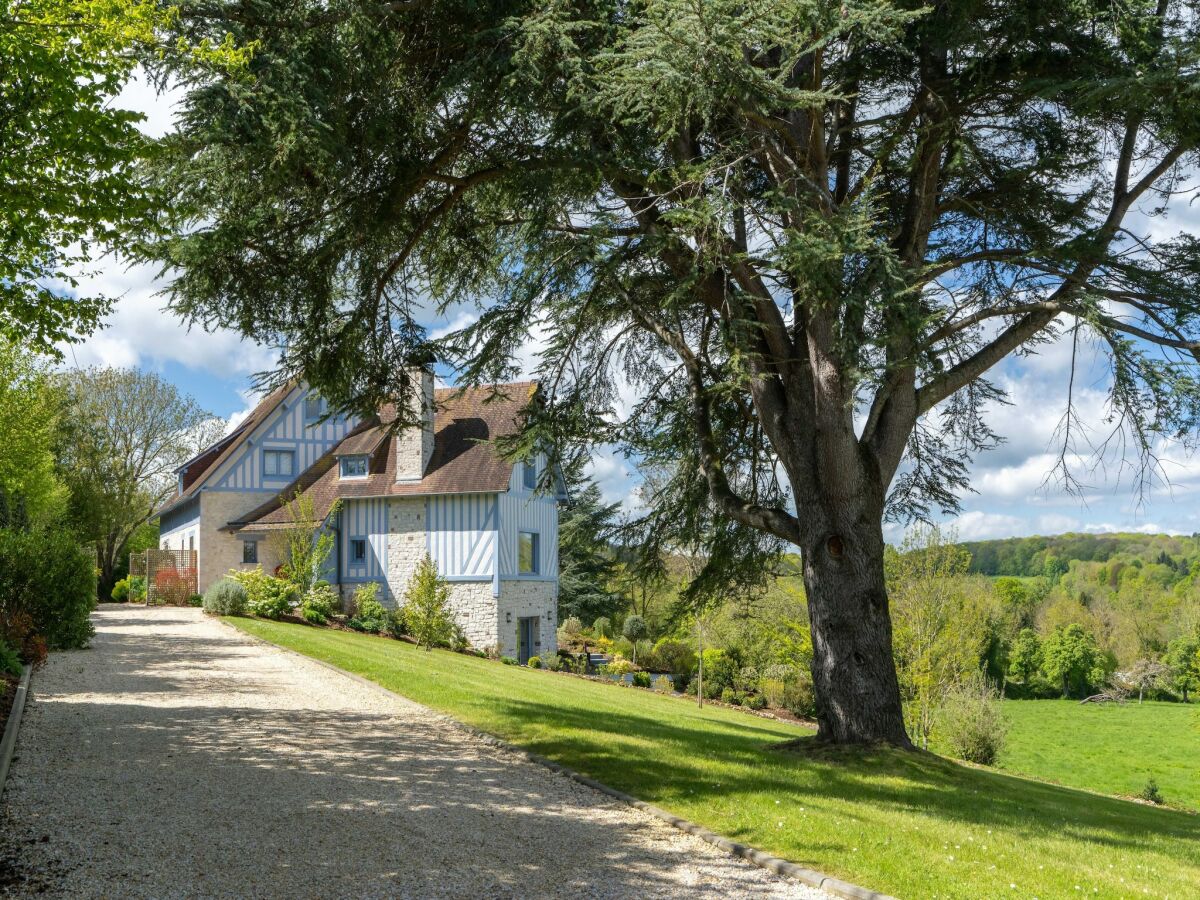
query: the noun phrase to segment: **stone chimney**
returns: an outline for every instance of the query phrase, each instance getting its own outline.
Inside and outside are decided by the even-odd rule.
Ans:
[[[412,390],[409,409],[409,419],[419,419],[421,425],[405,427],[396,434],[396,482],[408,482],[421,481],[426,471],[434,449],[434,378],[431,366],[420,366],[410,369],[410,386]]]

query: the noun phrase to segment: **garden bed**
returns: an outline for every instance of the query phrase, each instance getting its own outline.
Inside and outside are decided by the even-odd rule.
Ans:
[[[13,704],[20,678],[10,676],[6,673],[0,673],[0,735],[3,735]]]

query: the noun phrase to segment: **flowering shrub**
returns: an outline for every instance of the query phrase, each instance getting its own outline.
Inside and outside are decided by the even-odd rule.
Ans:
[[[307,621],[313,624],[325,624],[338,608],[340,601],[336,591],[328,582],[318,580],[303,598],[300,605],[300,614]]]

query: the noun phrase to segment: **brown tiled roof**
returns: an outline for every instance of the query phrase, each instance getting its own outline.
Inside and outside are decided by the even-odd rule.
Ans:
[[[396,483],[395,441],[390,439],[389,422],[394,421],[394,410],[383,409],[377,422],[362,425],[321,458],[275,498],[226,526],[226,530],[272,530],[291,524],[283,498],[293,498],[298,491],[312,498],[316,520],[323,521],[337,499],[389,496],[423,496],[445,494],[502,492],[508,488],[513,465],[501,459],[489,442],[519,429],[522,412],[536,393],[536,382],[522,382],[471,389],[446,388],[435,391],[435,446],[424,476],[419,482]],[[336,462],[339,455],[373,453],[366,479],[341,480]]]
[[[295,386],[295,382],[290,382],[278,388],[263,399],[231,433],[189,461],[183,475],[182,490],[178,489],[154,515],[159,515],[181,502],[190,498],[242,443],[242,439],[251,433],[270,416]]]

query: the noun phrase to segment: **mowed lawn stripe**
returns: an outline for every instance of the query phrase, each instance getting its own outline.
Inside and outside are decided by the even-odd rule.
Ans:
[[[440,651],[427,652],[401,642],[364,635],[251,619],[229,619],[244,631],[358,674],[400,694],[727,835],[806,866],[901,897],[1188,897],[1200,882],[1200,818],[958,764],[925,753],[825,751],[807,741],[798,753],[773,749],[780,743],[810,734],[801,728],[731,710],[697,706],[684,700]]]

